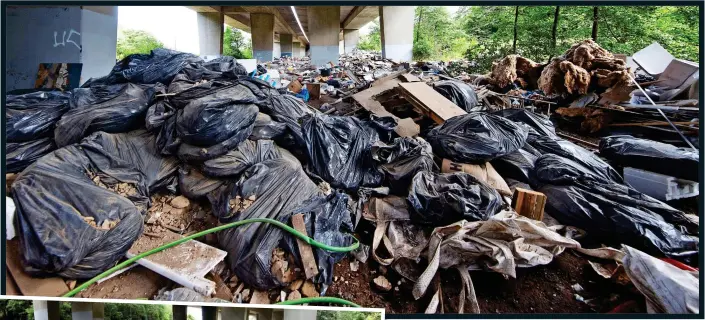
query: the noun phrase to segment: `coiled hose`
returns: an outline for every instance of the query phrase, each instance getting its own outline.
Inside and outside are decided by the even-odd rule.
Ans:
[[[305,235],[293,228],[277,220],[265,218],[253,218],[226,224],[202,231],[139,254],[122,262],[98,275],[94,277],[62,296],[65,297],[72,297],[96,282],[130,265],[140,259],[186,242],[206,235],[212,233],[253,223],[267,223],[272,224],[292,234],[312,246],[334,252],[349,252],[355,250],[359,247],[359,241],[356,240],[352,245],[345,247],[337,247],[328,245],[317,241]],[[333,303],[361,307],[354,303],[343,299],[332,297],[315,297],[313,298],[305,298],[287,301],[278,303],[284,305],[294,305],[308,303]]]

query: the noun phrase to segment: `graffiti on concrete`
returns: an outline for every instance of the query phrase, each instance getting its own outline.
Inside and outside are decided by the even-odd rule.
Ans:
[[[71,40],[71,37],[74,33],[78,36],[82,35],[80,33],[72,29],[71,29],[68,34],[68,38],[66,31],[63,31],[63,35],[61,38],[61,42],[58,42],[57,39],[58,32],[54,30],[54,47],[62,46],[66,46],[67,42],[72,44],[78,48],[80,50],[82,49],[80,45],[78,45],[75,41]]]

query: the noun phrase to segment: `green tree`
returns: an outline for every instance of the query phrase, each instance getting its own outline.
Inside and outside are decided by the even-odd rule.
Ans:
[[[120,30],[118,34],[117,45],[117,59],[122,59],[128,55],[138,53],[147,54],[156,48],[163,48],[164,44],[158,40],[148,32],[140,30],[127,29],[125,30]]]
[[[357,48],[361,50],[372,51],[381,51],[381,35],[379,17],[372,22],[373,24],[371,28],[369,34],[361,36],[357,46]]]
[[[446,60],[461,58],[469,46],[468,39],[457,20],[448,11],[445,7],[429,6],[418,6],[415,13],[414,40],[413,55],[415,60],[434,59]]]
[[[224,33],[223,46],[223,55],[232,56],[237,59],[248,59],[252,58],[252,48],[251,41],[245,38],[241,31],[235,28],[227,26]]]

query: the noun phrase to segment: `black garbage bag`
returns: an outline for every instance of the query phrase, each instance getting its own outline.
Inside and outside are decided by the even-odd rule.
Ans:
[[[406,195],[408,191],[413,177],[420,171],[432,171],[435,166],[431,146],[421,138],[401,137],[395,139],[392,144],[387,144],[381,141],[375,142],[371,148],[371,154],[379,169],[384,172],[387,183],[383,184],[389,186],[394,193]]]
[[[635,138],[633,136],[624,136],[615,136],[605,137],[600,140],[599,148],[600,155],[624,167],[632,167],[692,181],[700,181],[699,176],[699,151],[683,148],[679,148],[672,145],[651,140]]]
[[[214,93],[220,90],[229,88],[236,85],[237,81],[233,80],[225,80],[221,79],[202,82],[185,79],[186,80],[175,79],[170,86],[168,92],[170,95],[166,97],[171,106],[177,109],[182,109],[192,101]]]
[[[454,223],[461,220],[475,221],[486,220],[501,209],[502,200],[497,191],[478,180],[469,174],[461,172],[436,174],[431,172],[425,171],[416,174],[413,179],[407,199],[413,209],[410,216],[415,223],[436,226],[442,226]]]
[[[436,127],[429,132],[427,139],[432,146],[435,153],[440,156],[461,163],[482,163],[513,152],[521,148],[525,143],[528,133],[525,128],[499,116],[480,112],[473,112],[465,115],[453,117],[440,126]]]
[[[344,247],[352,245],[356,239],[352,236],[353,226],[350,210],[348,206],[349,197],[343,193],[335,192],[327,196],[315,197],[307,201],[299,207],[293,210],[291,214],[286,216],[282,221],[292,226],[291,216],[303,213],[307,234],[317,241],[331,246]],[[334,265],[346,256],[346,252],[333,252],[313,246],[314,255],[319,272],[312,282],[328,285],[332,284]],[[269,236],[274,238],[283,236],[286,244],[286,250],[291,253],[299,266],[303,265],[295,236],[284,232],[279,228]]]
[[[269,140],[256,140],[258,141],[244,140],[237,148],[230,151],[224,155],[205,161],[202,166],[203,173],[212,177],[220,177],[237,176],[252,165],[268,160],[286,157],[294,159],[292,155],[287,151],[276,146],[273,141]]]
[[[610,180],[616,183],[623,183],[622,176],[606,162],[593,153],[571,142],[558,138],[555,139],[547,136],[543,136],[535,133],[530,133],[527,139],[527,143],[541,154],[553,154],[570,159],[577,162],[590,169],[595,175],[599,175],[603,180]]]
[[[227,184],[229,180],[209,177],[204,175],[200,170],[186,164],[178,170],[178,181],[180,193],[190,199],[196,199],[204,197],[217,190]]]
[[[149,207],[149,190],[170,186],[176,166],[175,159],[161,158],[154,147],[154,139],[143,130],[122,134],[94,133],[80,143],[61,148],[41,158],[18,175],[13,186],[13,199],[17,207],[19,234],[24,267],[27,272],[37,275],[58,275],[72,279],[90,278],[111,267],[122,258],[143,230],[143,215]],[[124,197],[98,184],[94,181],[110,186],[120,183],[126,183],[135,189]],[[107,231],[100,228],[107,221],[118,223]],[[93,227],[86,220],[91,218],[100,227]]]
[[[139,128],[144,125],[146,111],[158,92],[163,92],[163,85],[141,85],[129,83],[107,86],[99,86],[88,88],[77,88],[72,92],[71,109],[57,122],[54,132],[55,142],[59,148],[70,144],[79,142],[82,138],[93,132],[100,131],[111,133],[127,132]]]
[[[46,92],[41,91],[18,95],[7,95],[5,107],[6,117],[6,138],[8,142],[27,142],[47,137],[52,137],[55,123],[69,110],[69,101],[70,93],[66,92],[52,91]]]
[[[433,88],[439,93],[459,107],[468,112],[481,111],[485,110],[486,107],[479,105],[477,95],[473,89],[467,84],[461,81],[451,80],[445,80],[434,83]]]
[[[143,84],[153,84],[160,83],[168,86],[176,75],[185,67],[193,63],[204,63],[201,58],[192,54],[162,48],[152,49],[151,54],[135,54],[129,55],[117,63],[106,78],[100,82],[96,80],[96,84],[134,83]]]
[[[555,128],[553,124],[549,119],[549,118],[541,114],[535,113],[526,109],[505,109],[497,111],[491,113],[500,116],[515,122],[526,124],[538,133],[538,134],[552,138],[557,139],[558,137],[555,132]]]
[[[288,128],[286,124],[275,121],[273,121],[269,115],[263,113],[259,113],[256,117],[252,133],[248,139],[255,140],[271,140],[282,136],[288,133]]]
[[[23,170],[38,159],[56,149],[53,139],[49,138],[43,138],[37,140],[26,142],[7,142],[5,151],[6,167],[8,173],[16,173]]]
[[[203,81],[215,80],[226,81],[236,81],[239,77],[248,75],[245,68],[232,57],[228,56],[223,56],[216,59],[203,63],[193,63],[186,66],[174,77],[168,88],[168,93],[174,93],[183,91]]]
[[[521,149],[501,157],[495,159],[491,161],[492,165],[501,176],[506,179],[512,179],[527,184],[531,182],[531,176],[535,162],[541,154],[528,144],[527,144]]]
[[[570,159],[551,154],[541,156],[536,162],[535,172],[537,179],[543,183],[537,190],[547,195],[547,212],[563,224],[574,226],[587,231],[589,235],[609,239],[618,244],[627,244],[658,256],[681,257],[698,253],[698,237],[687,234],[697,234],[698,226],[692,222],[681,212],[660,201],[643,194],[623,184],[616,183],[611,180],[594,173],[590,168]]]
[[[370,120],[361,120],[355,117],[333,116],[322,114],[303,116],[301,126],[308,157],[308,169],[335,188],[341,188],[347,190],[355,190],[361,186],[371,187],[380,185],[384,176],[377,168],[370,154],[370,148],[376,141],[388,139],[390,133],[397,124],[392,117],[371,118]]]
[[[238,181],[222,187],[209,195],[214,214],[224,222],[239,221],[252,218],[268,218],[280,220],[309,199],[323,194],[318,187],[310,180],[296,160],[280,158],[265,161],[252,166],[244,172]],[[280,246],[282,237],[272,236],[277,234],[279,228],[265,223],[255,223],[218,232],[219,246],[228,252],[227,258],[230,267],[240,280],[260,290],[271,289],[282,285],[271,272],[271,260],[274,249]],[[229,202],[237,196],[244,200],[254,195],[255,200],[248,208],[241,210]]]

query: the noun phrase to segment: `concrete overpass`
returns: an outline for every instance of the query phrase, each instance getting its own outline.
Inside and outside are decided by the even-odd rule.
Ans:
[[[414,7],[364,6],[295,6],[296,16],[290,6],[188,6],[198,14],[200,54],[213,55],[222,53],[223,24],[252,33],[253,53],[255,58],[261,61],[273,60],[275,41],[279,42],[281,56],[302,56],[305,45],[309,43],[312,64],[321,65],[331,61],[336,62],[338,58],[340,41],[344,42],[345,52],[351,52],[356,46],[359,39],[359,29],[376,18],[380,17],[383,57],[403,61],[410,61],[413,41]]]

